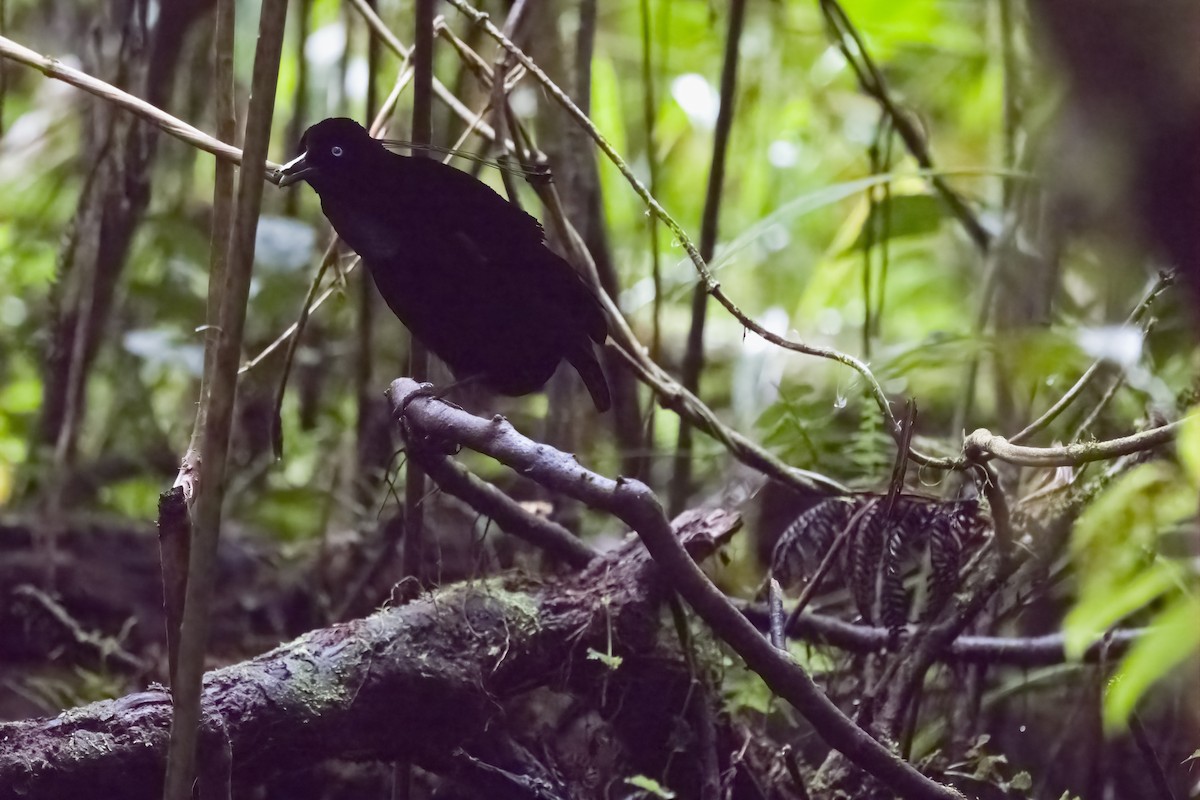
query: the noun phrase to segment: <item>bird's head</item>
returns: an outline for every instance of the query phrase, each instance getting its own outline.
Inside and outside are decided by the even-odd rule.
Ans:
[[[300,155],[279,169],[279,187],[285,187],[305,179],[315,188],[319,188],[319,184],[336,181],[339,175],[352,175],[381,147],[359,123],[347,118],[329,118],[307,128],[300,141]]]

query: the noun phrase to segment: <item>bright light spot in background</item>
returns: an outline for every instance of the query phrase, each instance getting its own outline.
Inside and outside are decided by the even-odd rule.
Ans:
[[[793,167],[798,162],[799,152],[799,147],[794,143],[782,140],[775,140],[768,146],[768,159],[772,166],[782,169]]]
[[[21,324],[25,321],[27,314],[26,305],[21,299],[11,295],[0,298],[0,325],[7,327],[15,327]]]
[[[816,327],[823,336],[832,337],[838,336],[842,332],[844,325],[844,320],[842,314],[836,308],[824,308],[818,314]]]
[[[344,24],[340,21],[335,21],[312,32],[305,43],[304,52],[306,60],[314,66],[329,66],[334,64],[341,58],[346,46],[346,32]]]
[[[265,214],[260,216],[256,230],[255,263],[270,270],[286,272],[294,272],[305,268],[311,260],[316,239],[316,233],[310,225],[291,218]]]
[[[368,87],[368,62],[366,58],[357,56],[350,59],[347,65],[344,83],[344,90],[347,97],[352,100],[361,102],[365,101]]]
[[[536,91],[528,86],[519,86],[510,93],[509,102],[514,114],[518,117],[524,119],[530,119],[536,115],[538,108],[538,96]]]
[[[1093,358],[1107,361],[1127,370],[1136,366],[1142,355],[1143,341],[1141,331],[1136,326],[1112,325],[1099,327],[1083,328],[1077,335],[1078,344],[1083,351]]]
[[[163,329],[135,329],[125,333],[121,341],[126,351],[142,359],[151,365],[176,369],[181,367],[191,375],[198,376],[203,372],[203,347],[185,340],[177,331]]]
[[[731,404],[735,417],[741,426],[748,426],[761,415],[764,410],[778,399],[779,393],[778,389],[789,354],[755,334],[747,333],[742,343],[734,363],[734,372],[731,390]],[[757,319],[763,328],[781,337],[787,334],[790,322],[788,313],[782,307],[774,306],[765,310]]]
[[[53,80],[44,80],[37,83],[30,110],[15,117],[0,139],[0,180],[6,182],[19,180],[23,183],[29,183],[31,174],[27,167],[32,159],[37,158],[45,151],[57,127],[61,128],[69,113],[73,115],[75,105],[78,101],[78,91],[64,82]],[[62,64],[79,69],[82,65],[75,56],[66,55],[61,60]],[[70,123],[73,128],[75,123],[72,115]]]
[[[688,73],[679,76],[672,81],[671,90],[672,96],[688,117],[694,127],[705,130],[713,130],[719,111],[720,101],[719,94],[704,76],[694,73]]]
[[[3,141],[4,150],[17,151],[36,144],[47,134],[55,119],[54,113],[47,111],[34,109],[18,116],[7,131]]]
[[[773,306],[766,309],[758,318],[759,324],[769,332],[781,337],[787,337],[790,320],[789,314],[782,308],[778,306]],[[778,351],[778,346],[753,333],[748,332],[742,345],[745,351],[754,353]]]
[[[1144,347],[1143,334],[1137,326],[1123,325],[1110,325],[1082,329],[1076,335],[1077,345],[1090,357],[1113,364],[1121,370],[1129,386],[1148,395],[1152,403],[1170,406],[1175,402],[1175,393],[1162,379],[1152,373],[1142,362]]]
[[[768,226],[762,235],[761,240],[762,247],[769,252],[778,252],[786,248],[790,242],[790,232],[782,225],[776,223]]]
[[[810,71],[811,82],[818,87],[825,86],[837,77],[846,67],[847,63],[843,54],[836,46],[830,46],[816,59]]]

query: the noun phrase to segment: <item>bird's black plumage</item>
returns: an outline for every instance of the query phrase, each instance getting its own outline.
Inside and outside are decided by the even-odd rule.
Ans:
[[[322,210],[340,237],[361,257],[386,303],[415,336],[462,379],[476,378],[500,394],[524,395],[541,389],[564,358],[580,374],[598,410],[610,407],[609,389],[593,348],[607,337],[606,322],[599,301],[577,273],[545,245],[541,223],[470,175],[432,159],[407,157],[389,151],[355,121],[335,117],[310,126],[301,139],[301,156],[282,168],[280,186],[306,180],[321,198]]]

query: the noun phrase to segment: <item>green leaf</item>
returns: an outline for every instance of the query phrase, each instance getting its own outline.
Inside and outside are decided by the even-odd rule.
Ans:
[[[649,793],[664,800],[672,800],[676,796],[674,792],[668,789],[655,780],[644,775],[636,775],[626,779],[625,783],[633,786]]]
[[[1178,598],[1156,617],[1147,633],[1133,646],[1116,673],[1104,700],[1103,720],[1107,731],[1122,730],[1141,697],[1150,686],[1195,652],[1200,645],[1200,597],[1184,596]]]
[[[1008,782],[1007,787],[1010,791],[1028,792],[1033,786],[1032,778],[1029,772],[1025,771],[1020,771]]]
[[[1102,636],[1108,628],[1122,619],[1144,607],[1170,590],[1176,583],[1176,571],[1165,564],[1155,564],[1127,585],[1111,587],[1111,592],[1089,592],[1068,612],[1063,624],[1065,642],[1064,647],[1067,657],[1074,660],[1079,660],[1089,645]]]
[[[1139,466],[1120,477],[1093,501],[1077,521],[1071,544],[1072,552],[1083,570],[1086,580],[1108,592],[1110,584],[1139,573],[1156,546],[1161,533],[1196,511],[1196,493],[1173,465],[1163,462],[1155,462]]]
[[[905,237],[934,234],[940,229],[943,215],[943,206],[939,200],[928,194],[891,194],[882,202],[872,205],[852,243],[843,249],[839,255],[862,250],[870,240],[876,246],[882,241]]]
[[[1193,487],[1200,487],[1200,407],[1193,407],[1182,422],[1180,430],[1176,443],[1176,450],[1179,460],[1183,466],[1191,482]]]
[[[1159,536],[1178,522],[1195,513],[1197,499],[1195,490],[1173,465],[1162,461],[1139,466],[1118,478],[1087,507],[1076,523],[1071,544],[1080,582],[1078,600],[1064,621],[1067,654],[1077,659],[1089,644],[1108,627],[1171,592],[1179,585],[1180,568],[1173,562],[1156,554]]]
[[[770,712],[774,694],[759,675],[739,664],[729,664],[722,687],[723,700],[726,707],[733,711],[747,710],[765,715]]]
[[[42,382],[36,376],[9,381],[0,391],[0,411],[11,414],[31,414],[41,408],[42,398]]]
[[[600,652],[590,647],[587,654],[588,660],[595,660],[600,662],[610,669],[614,671],[620,667],[623,660],[621,656],[614,655]]]

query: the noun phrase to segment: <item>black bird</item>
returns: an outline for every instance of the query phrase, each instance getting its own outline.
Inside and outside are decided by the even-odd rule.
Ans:
[[[403,156],[390,151],[354,120],[333,117],[313,125],[302,136],[299,156],[280,169],[280,187],[305,180],[321,198],[322,210],[339,236],[361,257],[386,303],[416,338],[451,368],[458,380],[478,380],[498,393],[516,396],[540,390],[564,358],[577,370],[599,411],[607,410],[611,403],[608,385],[593,348],[607,337],[607,325],[599,301],[575,270],[545,245],[542,224],[472,176],[433,159]]]

